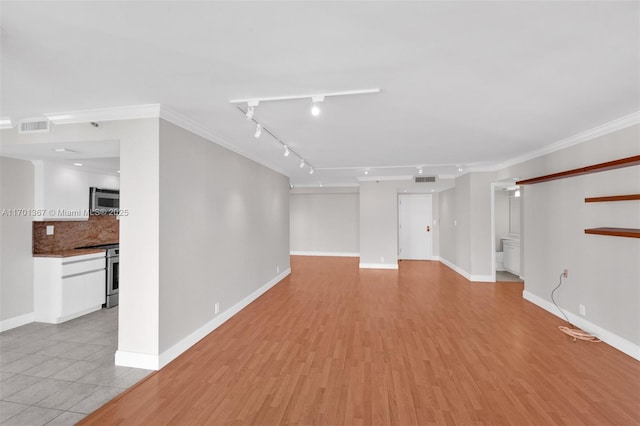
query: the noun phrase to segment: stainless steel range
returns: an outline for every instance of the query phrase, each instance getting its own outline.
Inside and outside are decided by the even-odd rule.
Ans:
[[[114,247],[106,250],[106,262],[107,266],[106,281],[106,308],[111,308],[118,305],[119,301],[119,247]]]

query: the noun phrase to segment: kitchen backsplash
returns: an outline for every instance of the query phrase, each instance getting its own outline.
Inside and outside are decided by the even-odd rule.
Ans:
[[[119,242],[119,222],[115,216],[90,216],[87,221],[34,221],[32,229],[33,254],[41,254],[73,249],[79,247],[115,243]],[[54,235],[46,235],[46,230],[47,226],[54,226]]]

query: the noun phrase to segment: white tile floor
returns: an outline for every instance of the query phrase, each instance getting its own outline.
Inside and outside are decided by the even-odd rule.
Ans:
[[[152,371],[114,366],[114,355],[117,348],[117,323],[118,307],[95,312],[59,325],[39,323],[33,323],[0,333],[0,425],[72,425],[148,375]]]

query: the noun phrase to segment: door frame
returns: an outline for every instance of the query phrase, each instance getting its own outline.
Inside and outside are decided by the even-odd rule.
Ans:
[[[424,259],[429,261],[434,260],[433,248],[434,236],[435,231],[433,223],[433,194],[429,193],[417,193],[398,193],[397,196],[397,259],[402,260],[400,256],[400,211],[401,205],[400,200],[402,196],[427,196],[430,200],[430,221],[429,225],[431,228],[431,237],[429,242],[430,254],[429,259]],[[408,258],[403,260],[409,260]]]

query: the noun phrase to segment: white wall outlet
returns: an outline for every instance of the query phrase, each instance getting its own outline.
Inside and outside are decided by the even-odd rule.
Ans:
[[[214,314],[219,314],[219,311],[220,307],[219,302],[216,302],[214,306]]]
[[[54,225],[47,225],[46,228],[46,235],[54,235]]]
[[[580,303],[579,308],[580,315],[585,316],[586,316],[586,309],[585,305],[581,304]]]
[[[564,269],[562,274],[565,279],[568,278],[568,269]]]

